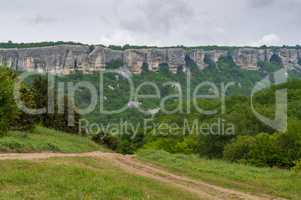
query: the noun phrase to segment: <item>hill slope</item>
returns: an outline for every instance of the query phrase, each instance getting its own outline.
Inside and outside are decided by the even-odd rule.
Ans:
[[[59,152],[70,153],[79,152],[102,151],[107,151],[106,149],[99,145],[91,141],[89,138],[76,135],[69,134],[49,129],[43,127],[37,126],[31,133],[12,131],[6,135],[0,138],[0,152]]]

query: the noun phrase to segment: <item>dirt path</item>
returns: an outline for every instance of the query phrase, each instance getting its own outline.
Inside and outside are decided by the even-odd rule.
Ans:
[[[187,177],[176,175],[160,168],[138,161],[130,156],[124,156],[119,154],[111,153],[92,152],[90,153],[76,153],[72,154],[56,153],[41,153],[9,154],[0,154],[0,160],[25,160],[44,159],[58,157],[90,157],[101,158],[106,159],[112,162],[116,165],[132,174],[138,175],[154,179],[180,188],[184,190],[198,195],[200,199],[205,200],[276,200],[280,200],[280,198],[275,198],[268,196],[261,196],[253,195],[245,193],[230,189],[227,189],[200,181],[193,180]]]

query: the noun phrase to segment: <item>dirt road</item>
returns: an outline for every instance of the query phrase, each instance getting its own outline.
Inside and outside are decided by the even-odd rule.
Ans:
[[[92,152],[90,153],[76,153],[72,154],[56,153],[36,153],[14,154],[0,154],[0,160],[27,160],[42,159],[62,157],[89,157],[100,158],[108,160],[115,164],[117,166],[128,172],[133,174],[150,178],[182,189],[188,192],[198,195],[200,199],[205,200],[276,200],[280,200],[280,198],[275,198],[265,195],[257,195],[249,194],[238,191],[231,189],[226,189],[222,187],[209,184],[201,181],[197,181],[187,177],[176,175],[163,169],[157,167],[137,160],[130,156],[125,156],[118,154],[112,153]]]

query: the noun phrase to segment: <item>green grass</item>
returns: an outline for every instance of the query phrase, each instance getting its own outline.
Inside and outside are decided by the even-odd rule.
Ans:
[[[155,200],[159,199],[170,200],[194,200],[198,199],[196,196],[165,184],[146,178],[129,174],[116,167],[106,160],[90,158],[57,158],[41,161],[0,161],[0,167],[1,171],[0,178],[0,200],[12,199],[16,200],[31,199],[75,200],[82,199],[88,200],[92,199],[105,200],[140,200],[144,199]]]
[[[259,168],[251,166],[230,163],[220,160],[210,160],[202,159],[196,156],[191,155],[171,154],[164,151],[143,150],[143,151],[138,152],[137,157],[142,160],[161,166],[173,172],[181,175],[185,175],[197,180],[201,180],[228,188],[232,188],[253,193],[263,193],[285,198],[297,200],[301,199],[301,174],[291,171],[272,168]]]
[[[37,126],[31,133],[27,133],[14,131],[15,132],[10,132],[6,135],[0,138],[0,152],[55,152],[74,153],[96,151],[105,151],[105,149],[99,145],[91,141],[88,137],[84,137],[65,133],[49,129],[43,127]]]

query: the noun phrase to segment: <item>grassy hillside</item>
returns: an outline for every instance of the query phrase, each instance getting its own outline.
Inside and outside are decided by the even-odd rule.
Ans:
[[[114,166],[107,161],[99,159],[83,158],[63,158],[59,159],[52,159],[41,161],[0,161],[0,167],[1,171],[0,178],[0,199],[63,199],[83,199],[87,200],[98,199],[112,200],[121,199],[125,200],[128,199],[134,200],[141,199],[147,199],[184,200],[191,200],[198,199],[191,194],[150,179],[137,176],[131,175]]]
[[[193,155],[171,154],[164,151],[151,151],[140,151],[138,154],[138,158],[166,168],[175,173],[188,176],[196,179],[205,181],[225,187],[238,189],[245,191],[256,193],[264,193],[296,200],[300,199],[301,193],[301,174],[291,171],[272,168],[259,168],[251,166],[230,163],[220,160],[211,160],[201,159],[198,157]]]
[[[49,129],[43,127],[37,126],[32,132],[28,133],[25,132],[11,131],[6,135],[0,138],[0,152],[59,152],[63,152],[68,153],[75,152],[105,151],[106,150],[99,145],[91,141],[89,138],[65,133]]]

